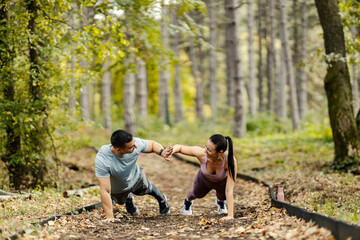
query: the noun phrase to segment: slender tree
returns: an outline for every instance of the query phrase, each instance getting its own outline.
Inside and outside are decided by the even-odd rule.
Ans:
[[[138,114],[141,119],[146,119],[148,110],[147,106],[148,102],[147,86],[147,82],[146,63],[140,58],[138,58],[136,62],[137,62],[137,73],[136,77],[137,81],[137,98],[138,110]]]
[[[110,69],[109,58],[107,58],[104,63],[103,66],[104,73],[103,77],[102,88],[102,95],[101,93],[102,101],[102,111],[104,119],[104,123],[105,127],[107,130],[111,130],[112,125],[111,108],[112,107],[111,100],[111,94],[112,96],[111,89],[111,81],[112,75]]]
[[[292,57],[290,51],[289,39],[288,35],[287,22],[287,10],[286,1],[282,0],[279,0],[280,10],[280,16],[281,20],[280,23],[282,34],[282,46],[284,50],[285,64],[285,66],[287,70],[287,81],[289,88],[290,106],[290,110],[293,130],[297,130],[299,123],[299,118],[297,98],[296,93],[296,89],[294,75],[292,61]]]
[[[256,88],[255,67],[255,60],[254,56],[255,56],[254,46],[253,41],[254,43],[254,17],[253,2],[252,0],[248,0],[247,3],[247,17],[248,23],[247,21],[248,33],[248,43],[249,49],[248,47],[249,61],[249,70],[248,85],[247,83],[248,88],[249,112],[251,116],[255,116],[257,112],[256,101]]]
[[[264,109],[263,82],[263,59],[262,50],[263,30],[262,22],[263,10],[263,2],[260,0],[258,0],[258,4],[257,2],[258,8],[258,89],[259,107],[259,111],[263,111]]]
[[[80,103],[82,116],[83,120],[88,121],[89,121],[91,117],[90,110],[90,84],[87,78],[88,68],[88,63],[86,59],[84,52],[83,55],[81,59],[82,77],[83,78],[82,80],[83,84],[81,88],[80,97]],[[85,32],[85,28],[89,25],[89,20],[88,22],[89,16],[89,9],[86,7],[82,9],[82,14],[80,11],[79,13],[81,21],[81,27]]]
[[[134,64],[134,56],[133,52],[131,52],[128,60],[126,60],[126,64],[125,65],[127,70],[124,81],[123,105],[124,113],[125,126],[125,130],[133,134],[135,134],[135,113],[134,109],[135,105],[135,79],[136,81],[135,74],[131,68]],[[132,51],[134,50],[129,50]]]
[[[307,50],[307,12],[308,10],[307,5],[307,1],[303,0],[301,4],[301,34],[300,49],[299,62],[297,68],[299,85],[298,86],[298,95],[299,111],[299,115],[301,119],[305,117],[306,116],[308,100],[307,102],[307,81],[305,67],[306,58]]]
[[[162,58],[161,63],[160,73],[159,96],[159,117],[163,119],[169,126],[170,124],[169,116],[168,101],[168,93],[169,71],[169,63],[167,59],[167,56],[164,55],[160,58]],[[166,23],[166,18],[168,15],[168,10],[167,6],[163,5],[162,10],[162,16],[163,20],[161,22],[161,39],[164,49],[168,49],[169,44],[168,27]]]
[[[233,133],[234,137],[244,137],[246,133],[246,119],[243,95],[244,82],[243,71],[241,64],[241,61],[239,45],[239,34],[238,9],[238,0],[225,0],[225,15],[227,19],[226,26],[227,30],[230,34],[225,37],[231,38],[225,41],[229,43],[226,47],[232,50],[230,65],[226,68],[232,68],[234,75],[233,74],[235,104],[234,127]]]
[[[328,108],[333,137],[335,148],[335,155],[333,163],[333,168],[340,170],[349,170],[360,173],[359,148],[359,133],[353,111],[350,78],[347,63],[342,59],[346,59],[345,41],[342,23],[339,13],[339,9],[337,0],[331,0],[325,1],[319,0],[315,0],[316,5],[324,35],[325,54],[335,56],[327,59],[327,73],[324,80],[326,93],[328,101]]]
[[[209,42],[211,46],[209,50],[209,58],[210,80],[210,104],[212,115],[212,120],[214,121],[216,116],[217,94],[217,80],[216,71],[217,67],[216,54],[217,43],[216,20],[216,1],[214,0],[209,0],[208,3],[209,20],[210,32]]]
[[[179,44],[179,40],[181,37],[181,33],[177,30],[172,36],[172,47],[175,57],[175,61],[174,66],[175,70],[174,77],[174,96],[175,114],[174,121],[176,122],[180,122],[182,121],[184,117],[183,108],[183,96],[181,80],[180,63]],[[176,14],[173,14],[173,21],[174,25],[178,25],[178,20]]]
[[[196,90],[196,100],[195,98],[196,104],[196,114],[200,121],[204,121],[205,117],[204,116],[203,107],[204,103],[203,96],[203,81],[200,76],[200,72],[198,68],[198,63],[195,50],[194,41],[193,37],[191,35],[189,38],[189,51],[191,63],[191,66],[192,74],[194,78]]]
[[[278,77],[277,70],[277,61],[275,44],[276,38],[276,23],[275,8],[274,4],[275,0],[270,0],[269,3],[270,26],[270,42],[269,49],[270,61],[267,63],[271,66],[269,66],[269,79],[272,79],[268,81],[276,88],[277,86],[277,85],[276,81]],[[274,100],[270,100],[269,102],[272,103],[270,102],[274,101],[275,106],[276,104],[276,98],[277,94],[275,94],[275,96]],[[275,88],[274,91],[270,91],[277,93]],[[275,108],[275,113],[276,111],[276,105]]]

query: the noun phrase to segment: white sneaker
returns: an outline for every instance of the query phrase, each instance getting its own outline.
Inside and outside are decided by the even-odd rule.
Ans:
[[[215,200],[218,208],[217,213],[220,214],[226,214],[228,213],[226,205],[226,201],[225,200],[221,202],[217,199]]]
[[[192,209],[193,201],[187,201],[185,198],[184,203],[184,205],[182,209],[182,215],[187,216],[192,215]]]

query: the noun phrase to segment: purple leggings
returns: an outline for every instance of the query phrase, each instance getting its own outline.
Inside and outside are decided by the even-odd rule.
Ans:
[[[217,198],[222,201],[227,199],[226,198],[225,191],[226,186],[227,178],[224,179],[219,182],[212,182],[208,180],[202,175],[201,171],[200,169],[194,180],[194,183],[193,188],[189,193],[187,197],[188,200],[191,201],[197,198],[202,198],[206,196],[212,189],[215,189]]]

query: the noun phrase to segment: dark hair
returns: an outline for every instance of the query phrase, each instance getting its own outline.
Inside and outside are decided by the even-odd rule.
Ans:
[[[227,148],[227,141],[229,142],[228,155],[228,167],[230,174],[230,175],[235,181],[235,169],[234,165],[233,148],[233,144],[232,140],[229,136],[225,137],[223,135],[219,134],[214,134],[208,139],[212,140],[210,141],[216,145],[216,151],[218,152],[222,150],[225,152]]]
[[[124,130],[117,130],[113,132],[111,136],[111,142],[112,146],[117,147],[117,148],[125,146],[125,144],[131,142],[133,138],[132,134],[131,134]]]

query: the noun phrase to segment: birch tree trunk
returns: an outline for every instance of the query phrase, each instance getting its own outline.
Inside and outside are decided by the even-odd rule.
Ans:
[[[234,81],[234,68],[231,67],[234,61],[233,56],[233,51],[234,50],[227,46],[231,45],[233,40],[231,38],[232,34],[231,29],[229,26],[230,16],[228,16],[226,10],[225,12],[225,17],[227,22],[225,24],[225,43],[226,73],[226,79],[227,99],[227,104],[230,108],[234,108],[235,104],[235,100]],[[225,10],[227,7],[227,2],[228,1],[224,0],[224,4]]]
[[[138,65],[137,72],[137,76],[136,74],[137,80],[137,94],[138,112],[139,118],[144,119],[147,117],[148,106],[147,105],[148,100],[147,89],[147,80],[146,65],[144,61],[140,58],[138,58],[137,61],[137,67]]]
[[[181,122],[183,119],[183,97],[181,79],[181,75],[180,66],[179,61],[180,63],[179,46],[179,39],[181,38],[181,34],[177,31],[173,36],[172,42],[172,46],[174,54],[176,59],[176,63],[174,65],[175,70],[174,77],[174,95],[175,115],[174,120],[177,124],[177,122]],[[176,26],[178,22],[177,19],[176,14],[173,13],[173,21]]]
[[[316,5],[324,34],[324,39],[325,51],[327,55],[332,54],[340,56],[327,60],[328,64],[327,73],[324,80],[328,103],[329,114],[335,148],[335,157],[333,163],[333,167],[338,170],[352,171],[360,174],[359,149],[359,134],[358,129],[354,115],[352,103],[352,95],[349,72],[346,61],[344,61],[340,58],[346,58],[345,39],[337,0],[331,0],[325,1],[319,0],[315,0]]]
[[[274,104],[273,103],[273,77],[272,58],[270,48],[271,42],[270,44],[269,29],[271,28],[270,23],[270,17],[268,13],[267,6],[268,8],[267,4],[265,4],[264,9],[264,21],[265,25],[264,30],[264,38],[266,45],[266,55],[267,53],[266,60],[266,68],[267,88],[267,111],[269,112],[273,111]]]
[[[169,71],[169,65],[165,55],[162,56],[160,74],[159,95],[159,117],[164,120],[166,124],[170,125],[169,119],[168,98],[168,93]],[[164,49],[168,49],[168,31],[165,19],[164,18],[161,22],[161,38]],[[168,10],[166,6],[163,6],[162,9],[163,19],[166,15],[167,17]]]
[[[308,12],[307,4],[307,0],[303,0],[301,6],[301,36],[300,57],[300,66],[296,67],[298,68],[299,78],[298,76],[299,84],[299,91],[298,89],[299,95],[298,97],[299,101],[299,114],[301,119],[305,117],[306,116],[307,108],[307,81],[305,67],[306,58],[307,50],[307,45],[306,41],[307,37],[307,10]]]
[[[239,34],[238,27],[239,29],[238,16],[238,0],[225,0],[225,16],[227,17],[226,22],[226,27],[231,34],[227,42],[230,44],[225,47],[232,49],[233,54],[232,55],[233,60],[231,65],[226,67],[233,67],[234,79],[235,101],[234,131],[233,132],[234,137],[244,137],[246,132],[246,118],[244,105],[243,94],[244,81],[240,55],[239,44]]]
[[[352,92],[353,108],[354,116],[356,116],[359,110],[359,100],[358,93],[359,89],[358,78],[358,65],[356,64],[352,64]],[[356,26],[351,26],[350,30],[352,35],[352,38],[355,40],[358,36],[358,32],[356,28]]]
[[[105,127],[107,130],[111,130],[112,126],[111,109],[111,73],[109,69],[109,64],[107,60],[106,59],[103,65],[104,72],[102,88],[102,102],[101,100],[102,106],[102,113],[104,117],[104,123]]]
[[[299,110],[300,100],[300,91],[299,70],[299,9],[298,0],[292,0],[292,23],[291,28],[293,32],[293,37],[292,58],[294,69],[294,77],[296,89],[297,96],[298,108]],[[300,113],[299,111],[299,115],[300,117]]]
[[[217,79],[216,72],[217,66],[216,55],[217,43],[216,34],[217,36],[216,27],[216,14],[215,5],[216,1],[214,0],[209,0],[208,3],[209,21],[210,29],[210,33],[209,42],[211,46],[210,50],[209,51],[209,58],[210,80],[210,101],[211,113],[212,121],[214,121],[216,117],[217,93]]]
[[[262,4],[262,0],[258,0],[258,58],[259,56],[258,65],[258,89],[259,107],[259,111],[264,111],[263,94],[263,66],[262,47],[262,37],[263,33],[262,24],[262,17],[263,13]]]
[[[194,78],[196,89],[196,111],[197,117],[201,120],[199,121],[204,121],[203,104],[204,106],[203,95],[203,86],[201,77],[199,76],[199,72],[196,55],[193,37],[189,36],[189,45],[190,55],[192,74]]]
[[[85,56],[84,55],[82,61],[81,59],[81,64],[83,81],[85,84],[81,87],[80,98],[80,102],[82,117],[84,121],[89,121],[90,119],[90,84],[86,78],[86,73],[88,68],[88,64],[85,60]],[[84,28],[88,25],[88,10],[86,7],[83,11],[84,17],[80,16],[82,20],[81,21],[81,27]]]
[[[125,76],[124,83],[123,104],[124,114],[125,126],[125,130],[134,135],[135,135],[135,114],[134,110],[135,104],[135,75],[132,71],[128,71]],[[134,58],[133,53],[130,54],[130,58],[131,59],[127,60],[126,66],[130,65],[134,62]]]
[[[275,45],[276,37],[276,20],[274,2],[276,0],[270,0],[269,3],[270,26],[270,43],[269,48],[270,60],[268,64],[270,65],[269,67],[270,73],[269,71],[269,76],[271,80],[272,84],[275,88],[277,88],[277,84],[276,81],[278,77],[277,70],[277,62]],[[276,89],[275,90],[275,96],[274,100],[269,101],[271,102],[275,101],[271,104],[275,104],[277,94],[276,93]]]
[[[294,75],[292,61],[292,57],[290,51],[289,39],[288,35],[287,24],[287,8],[284,0],[279,0],[280,10],[280,16],[281,20],[280,24],[283,38],[282,41],[282,46],[284,49],[285,62],[285,66],[287,70],[287,81],[289,89],[290,105],[290,110],[293,130],[297,130],[299,122],[299,116],[297,98],[296,93],[296,89]]]
[[[286,90],[286,80],[287,70],[285,66],[285,63],[284,50],[282,47],[280,50],[280,66],[277,67],[278,75],[277,73],[276,94],[276,104],[275,113],[278,118],[282,119],[286,119],[287,117],[287,100],[286,95],[287,97]]]
[[[253,46],[254,38],[254,19],[253,0],[248,0],[247,3],[247,17],[248,23],[247,21],[248,29],[248,41],[249,49],[248,47],[249,61],[249,68],[248,89],[249,111],[249,112],[252,117],[256,115],[257,111],[256,104],[257,104],[256,99],[256,84],[255,73],[254,44]]]

